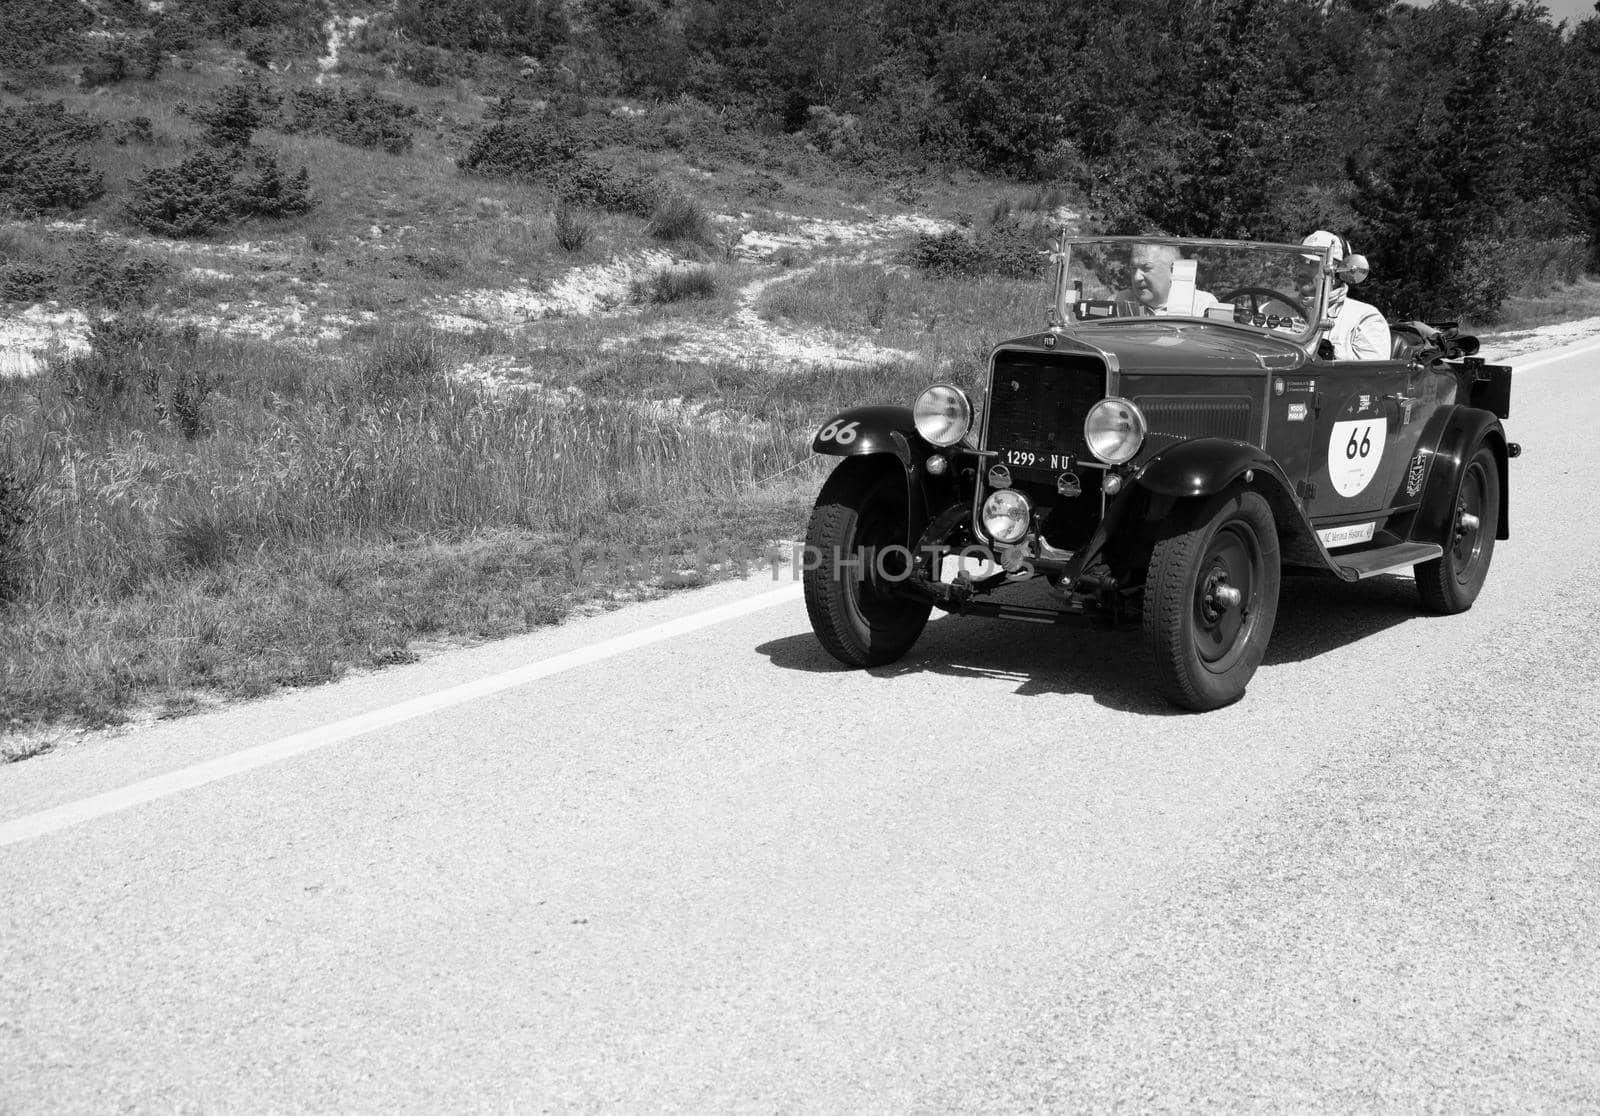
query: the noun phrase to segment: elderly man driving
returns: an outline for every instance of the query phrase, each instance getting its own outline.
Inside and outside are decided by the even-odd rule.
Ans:
[[[1183,259],[1180,249],[1173,245],[1148,243],[1135,245],[1130,256],[1132,275],[1130,288],[1116,297],[1140,303],[1148,314],[1161,315],[1203,316],[1208,308],[1219,304],[1218,300],[1207,292],[1193,288],[1192,270],[1187,284],[1174,284],[1174,271]],[[1179,293],[1174,296],[1175,286]]]

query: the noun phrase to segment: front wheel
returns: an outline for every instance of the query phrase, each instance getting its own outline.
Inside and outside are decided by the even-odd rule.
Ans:
[[[899,660],[920,637],[931,611],[931,602],[907,593],[904,583],[913,570],[906,544],[909,511],[905,476],[897,461],[886,467],[881,461],[865,457],[844,460],[823,486],[809,522],[803,586],[808,615],[819,641],[835,658],[852,667],[871,667]]]
[[[1461,479],[1447,539],[1441,540],[1446,550],[1441,558],[1417,565],[1414,574],[1419,597],[1428,610],[1441,614],[1460,613],[1471,607],[1484,584],[1491,561],[1498,529],[1500,478],[1496,457],[1492,448],[1486,444],[1478,446]]]
[[[1261,662],[1275,621],[1280,582],[1280,554],[1271,506],[1258,494],[1247,491],[1227,494],[1210,504],[1196,528],[1156,542],[1146,581],[1143,622],[1145,636],[1154,660],[1155,677],[1160,693],[1175,705],[1195,711],[1212,710],[1238,700]]]

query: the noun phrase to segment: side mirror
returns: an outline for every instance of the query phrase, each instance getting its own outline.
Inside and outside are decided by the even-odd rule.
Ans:
[[[1370,268],[1366,257],[1360,254],[1352,253],[1337,264],[1335,274],[1339,281],[1351,285],[1358,284],[1366,279],[1370,273]]]

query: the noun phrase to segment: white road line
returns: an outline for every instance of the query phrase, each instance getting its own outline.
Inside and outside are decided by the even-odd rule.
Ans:
[[[276,740],[84,799],[0,824],[0,848],[34,838],[331,745],[379,729],[465,703],[579,667],[796,600],[802,595],[802,585],[798,583],[637,631],[527,665]]]
[[[1519,358],[1515,357],[1494,359],[1491,363],[1510,365],[1517,372],[1525,372],[1541,366],[1569,358],[1600,350],[1600,341],[1569,351],[1560,351],[1526,363],[1519,363]]]

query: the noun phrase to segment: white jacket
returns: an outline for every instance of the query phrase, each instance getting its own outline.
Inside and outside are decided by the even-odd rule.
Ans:
[[[1335,318],[1334,324],[1328,335],[1338,360],[1387,360],[1391,358],[1392,340],[1388,323],[1380,312],[1371,305],[1346,297]]]

